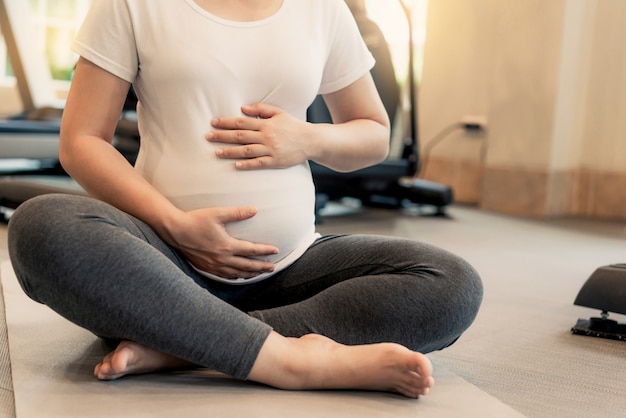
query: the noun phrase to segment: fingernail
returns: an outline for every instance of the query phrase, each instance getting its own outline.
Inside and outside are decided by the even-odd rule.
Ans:
[[[212,132],[210,132],[205,135],[205,139],[210,140],[212,140],[214,138],[215,134]]]
[[[215,152],[216,156],[221,157],[224,155],[224,150],[222,149],[217,149]]]

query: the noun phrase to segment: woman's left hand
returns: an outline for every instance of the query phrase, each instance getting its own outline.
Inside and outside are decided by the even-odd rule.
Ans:
[[[206,138],[209,142],[233,144],[238,146],[220,148],[215,151],[218,158],[236,160],[235,167],[239,170],[249,170],[291,167],[305,162],[309,157],[307,150],[311,145],[309,123],[296,119],[288,113],[277,107],[264,103],[257,103],[242,107],[242,112],[250,117],[222,117],[212,120],[211,125],[217,130],[207,133]]]

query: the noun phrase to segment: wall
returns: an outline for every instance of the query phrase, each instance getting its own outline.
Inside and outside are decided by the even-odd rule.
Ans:
[[[622,45],[626,35],[626,2],[619,0],[528,0],[521,2],[505,2],[498,0],[438,0],[429,2],[423,78],[419,94],[420,135],[422,150],[430,149],[429,143],[441,130],[468,115],[483,116],[487,121],[487,132],[480,135],[458,129],[430,151],[424,177],[452,185],[457,201],[477,204],[486,209],[523,216],[581,216],[626,219],[626,117],[626,50]]]

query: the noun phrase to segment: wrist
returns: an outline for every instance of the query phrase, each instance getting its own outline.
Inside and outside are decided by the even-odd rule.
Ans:
[[[304,150],[307,160],[319,162],[324,160],[325,144],[328,134],[327,130],[328,124],[307,122],[307,129],[304,130],[305,140],[306,145]]]
[[[172,205],[170,209],[159,211],[158,217],[153,221],[150,224],[160,237],[172,246],[177,247],[178,241],[177,236],[180,231],[184,230],[184,218],[185,212],[177,208]]]

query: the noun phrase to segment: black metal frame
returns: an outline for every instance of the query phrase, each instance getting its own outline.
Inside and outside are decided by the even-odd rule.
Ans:
[[[317,192],[317,211],[321,210],[328,201],[337,200],[347,197],[359,199],[366,206],[401,208],[407,204],[418,205],[429,205],[435,207],[438,214],[443,214],[446,208],[453,200],[453,190],[448,186],[433,182],[415,178],[419,165],[419,148],[417,106],[417,90],[415,77],[414,48],[414,32],[411,11],[402,0],[398,0],[402,8],[407,21],[409,35],[408,48],[409,66],[408,71],[409,97],[409,135],[405,138],[400,159],[390,158],[377,165],[349,173],[339,173],[315,163],[310,163]],[[309,110],[308,119],[313,122],[330,122],[330,116],[322,100],[318,97]],[[378,83],[375,66],[372,72],[383,101],[385,92]],[[362,2],[355,2],[358,13],[365,13],[365,7]],[[365,22],[371,27],[374,23],[360,18],[355,14],[357,24]],[[392,122],[395,112],[385,103]],[[388,80],[382,80],[385,86],[389,86]],[[392,70],[393,83],[397,83]],[[383,65],[387,57],[383,56]],[[367,41],[368,35],[363,37]]]

